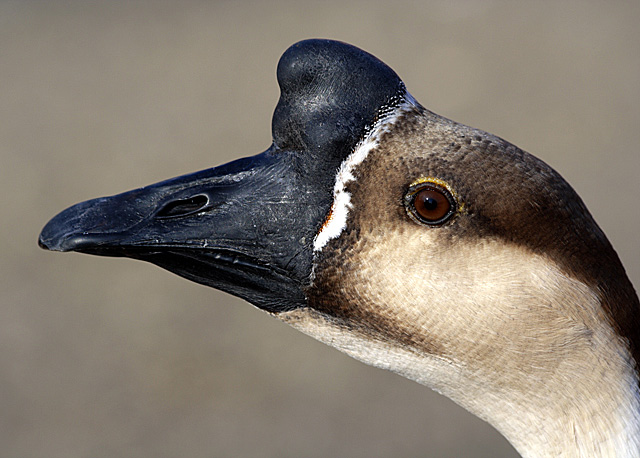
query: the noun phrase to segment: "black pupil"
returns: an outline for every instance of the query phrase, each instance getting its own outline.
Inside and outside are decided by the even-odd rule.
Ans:
[[[426,210],[431,211],[435,210],[438,206],[438,202],[435,198],[431,197],[427,197],[423,200],[423,204]]]

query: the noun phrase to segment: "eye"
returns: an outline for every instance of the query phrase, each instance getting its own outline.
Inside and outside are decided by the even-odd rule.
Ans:
[[[175,200],[168,203],[161,209],[157,212],[156,217],[161,218],[173,218],[185,216],[200,212],[206,208],[209,202],[208,197],[204,195],[197,195],[190,198]]]
[[[424,183],[420,183],[411,187],[405,196],[405,206],[410,217],[418,222],[430,225],[441,225],[453,216],[457,209],[456,201],[450,192],[445,188],[429,182]]]

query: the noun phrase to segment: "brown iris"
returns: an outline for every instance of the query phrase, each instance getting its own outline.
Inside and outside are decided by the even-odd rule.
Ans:
[[[456,207],[456,202],[448,191],[430,183],[423,183],[409,190],[405,198],[406,207],[410,215],[419,222],[431,225],[439,225],[445,222],[455,213]]]

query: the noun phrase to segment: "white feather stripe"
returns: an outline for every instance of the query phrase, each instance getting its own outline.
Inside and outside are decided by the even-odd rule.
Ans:
[[[404,96],[402,102],[393,110],[379,120],[369,134],[357,145],[352,153],[343,161],[338,170],[334,186],[332,206],[321,229],[313,240],[314,252],[320,252],[331,239],[338,238],[346,228],[349,212],[352,208],[351,195],[346,189],[347,184],[355,180],[354,170],[366,159],[370,152],[378,146],[381,136],[385,133],[401,118],[403,114],[415,107],[417,103],[413,97],[407,92]]]

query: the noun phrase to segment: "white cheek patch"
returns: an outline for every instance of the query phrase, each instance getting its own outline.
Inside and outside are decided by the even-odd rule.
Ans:
[[[333,202],[329,213],[321,229],[314,238],[314,252],[320,252],[331,239],[338,238],[346,228],[349,211],[352,207],[351,195],[346,189],[347,184],[355,180],[354,169],[365,160],[371,151],[377,147],[383,134],[387,133],[403,114],[414,108],[418,105],[414,98],[406,91],[402,101],[396,108],[391,110],[379,119],[366,137],[358,143],[353,152],[342,162],[337,173],[333,193]]]

